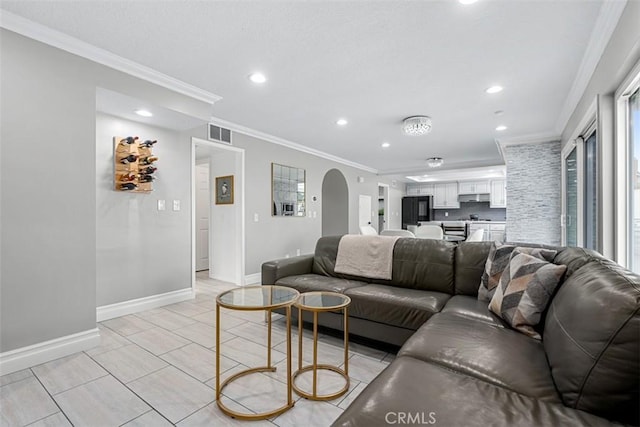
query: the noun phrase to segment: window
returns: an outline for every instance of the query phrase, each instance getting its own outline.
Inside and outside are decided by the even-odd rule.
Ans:
[[[595,250],[599,250],[598,239],[598,156],[596,132],[593,132],[584,142],[584,232],[584,247]]]
[[[629,228],[632,232],[630,247],[630,269],[636,273],[640,273],[640,173],[638,168],[640,155],[640,90],[636,90],[629,98],[629,114],[628,121],[629,125],[628,134],[629,135],[628,142],[629,163],[628,168],[629,172],[628,181],[628,186],[631,192],[630,197],[630,221]]]

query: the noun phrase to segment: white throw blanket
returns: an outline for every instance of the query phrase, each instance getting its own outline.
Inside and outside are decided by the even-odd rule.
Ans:
[[[401,236],[386,236],[346,235],[341,238],[339,243],[334,272],[339,273],[346,274],[370,278],[392,280],[392,264],[394,245]]]

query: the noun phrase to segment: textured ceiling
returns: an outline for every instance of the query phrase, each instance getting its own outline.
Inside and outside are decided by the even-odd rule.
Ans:
[[[216,117],[338,156],[386,172],[421,171],[428,156],[444,157],[446,169],[502,164],[494,139],[535,134],[557,134],[557,121],[577,73],[603,1],[561,1],[482,0],[467,7],[456,1],[49,1],[1,1],[2,8],[224,97],[212,109]],[[433,117],[433,133],[420,137],[403,136],[400,127],[403,117],[420,114]],[[267,84],[256,86],[246,76],[258,69],[268,76]],[[505,87],[504,92],[490,96],[483,91],[494,83]],[[346,127],[337,127],[334,121],[341,116],[350,120]],[[499,133],[494,130],[501,123],[509,129]],[[387,150],[380,147],[384,140],[392,145]]]

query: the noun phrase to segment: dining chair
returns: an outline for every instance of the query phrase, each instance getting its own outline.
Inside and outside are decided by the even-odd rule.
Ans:
[[[415,236],[418,238],[429,239],[443,239],[444,234],[442,228],[438,226],[434,225],[420,225],[416,230]]]
[[[380,232],[380,235],[387,236],[392,236],[411,237],[416,237],[415,234],[410,231],[401,229],[387,229]]]
[[[360,234],[363,235],[378,235],[377,231],[370,225],[362,225],[364,226],[360,226]]]
[[[484,233],[485,229],[477,229],[469,235],[465,241],[468,242],[478,242],[483,241]]]

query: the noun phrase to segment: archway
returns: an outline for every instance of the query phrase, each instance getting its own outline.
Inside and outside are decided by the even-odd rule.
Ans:
[[[348,234],[349,230],[349,203],[348,188],[346,180],[343,174],[338,169],[331,169],[325,174],[322,185],[322,236]]]

